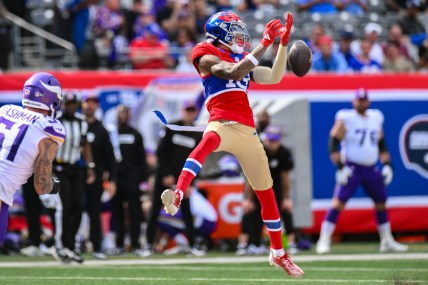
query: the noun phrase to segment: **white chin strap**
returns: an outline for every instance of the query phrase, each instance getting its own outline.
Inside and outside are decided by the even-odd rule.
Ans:
[[[228,43],[224,42],[220,40],[219,41],[219,42],[229,47],[231,51],[235,54],[242,54],[244,51],[244,47],[237,44],[238,43],[234,43],[231,45]]]
[[[244,51],[244,47],[239,45],[235,43],[234,44],[230,46],[231,51],[236,54],[242,54]]]
[[[53,107],[53,104],[51,104],[50,107],[50,112],[51,110],[50,116],[53,118],[57,117],[56,116],[56,112]]]

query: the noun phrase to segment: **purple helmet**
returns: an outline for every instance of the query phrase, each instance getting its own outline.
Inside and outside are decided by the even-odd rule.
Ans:
[[[25,106],[50,111],[50,115],[54,117],[59,109],[60,109],[63,96],[61,87],[59,82],[56,77],[48,73],[43,72],[39,72],[32,75],[25,83],[23,89],[22,101],[22,105]]]
[[[235,177],[240,175],[241,169],[239,162],[234,155],[227,154],[217,161],[219,167],[222,172],[222,175],[228,177]]]

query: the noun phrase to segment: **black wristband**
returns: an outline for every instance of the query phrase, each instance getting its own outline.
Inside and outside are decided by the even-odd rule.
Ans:
[[[59,178],[55,177],[53,177],[51,178],[53,186],[52,191],[48,194],[58,194],[60,191],[60,182]]]
[[[380,153],[388,151],[388,149],[384,138],[383,138],[379,140],[378,145],[379,151]]]
[[[344,165],[340,160],[339,163],[338,161],[336,165],[337,169],[341,169],[345,166]]]
[[[338,138],[334,137],[330,137],[329,139],[329,143],[328,145],[329,151],[330,153],[339,151],[340,149],[340,140]]]

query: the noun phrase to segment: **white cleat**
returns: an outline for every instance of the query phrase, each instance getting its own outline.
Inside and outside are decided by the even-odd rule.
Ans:
[[[189,254],[186,256],[191,257],[202,257],[206,255],[206,251],[193,247],[192,249],[191,247]]]
[[[296,278],[302,277],[304,274],[303,270],[293,262],[286,252],[282,257],[275,257],[272,252],[271,252],[269,256],[269,263],[277,268],[280,268],[284,270],[290,276]]]
[[[21,254],[28,257],[39,257],[44,256],[44,253],[39,247],[32,245],[29,246],[24,248],[23,247],[20,251]]]
[[[153,250],[152,246],[151,246],[147,244],[147,246],[146,244],[142,250],[141,255],[143,257],[149,257],[153,255],[154,254],[154,250]]]
[[[406,245],[399,243],[392,239],[383,239],[385,240],[381,240],[380,248],[380,252],[384,253],[389,252],[404,252],[408,251],[409,248],[408,245]]]
[[[162,203],[163,201],[165,211],[172,216],[176,214],[180,205],[181,201],[179,194],[169,189],[165,189],[161,196]]]
[[[330,241],[324,238],[320,238],[316,245],[316,253],[319,254],[324,254],[329,253],[331,249],[330,246]]]

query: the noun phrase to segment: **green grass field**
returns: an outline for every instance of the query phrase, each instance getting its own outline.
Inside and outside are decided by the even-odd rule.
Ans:
[[[269,265],[267,261],[267,256],[247,257],[237,257],[232,253],[210,253],[204,258],[190,258],[183,255],[167,258],[161,255],[157,255],[152,258],[144,259],[128,255],[117,257],[112,257],[105,261],[92,260],[89,255],[83,265],[60,265],[48,257],[38,258],[27,258],[19,256],[0,256],[0,284],[4,285],[21,284],[37,285],[64,284],[82,285],[137,284],[155,285],[160,284],[187,284],[191,285],[202,284],[231,284],[235,285],[254,284],[394,284],[428,284],[428,244],[412,244],[410,252],[405,254],[378,254],[378,243],[334,245],[332,254],[323,256],[314,255],[312,251],[296,255],[294,259],[305,272],[305,276],[300,279],[289,278],[284,272]]]

